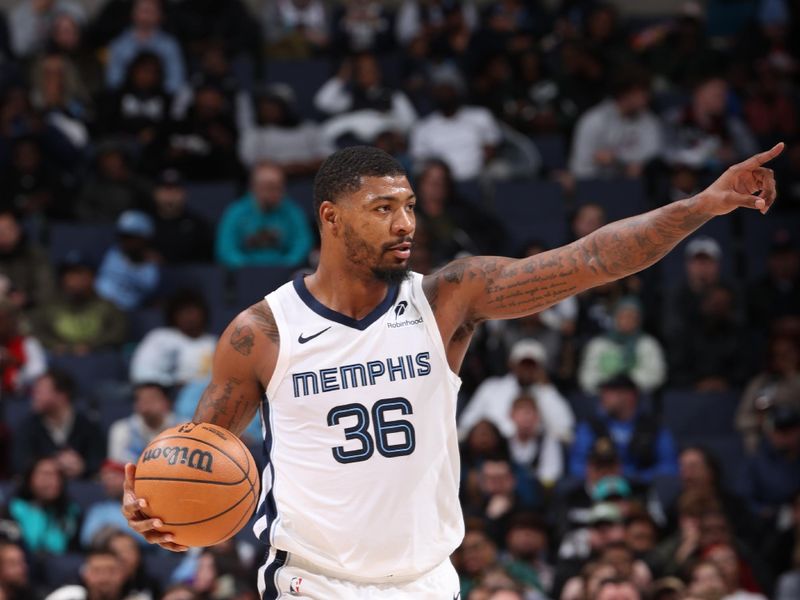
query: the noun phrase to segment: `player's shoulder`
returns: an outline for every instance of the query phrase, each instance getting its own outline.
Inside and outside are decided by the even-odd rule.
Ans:
[[[230,323],[227,329],[230,333],[232,344],[236,339],[249,340],[251,345],[255,339],[255,336],[262,337],[276,345],[280,342],[279,331],[274,314],[267,300],[263,299],[241,311]]]

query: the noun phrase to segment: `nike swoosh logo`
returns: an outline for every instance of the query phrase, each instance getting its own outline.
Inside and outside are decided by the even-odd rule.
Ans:
[[[312,335],[304,338],[302,332],[298,338],[298,343],[303,344],[312,340],[327,331],[332,327],[330,326]]]

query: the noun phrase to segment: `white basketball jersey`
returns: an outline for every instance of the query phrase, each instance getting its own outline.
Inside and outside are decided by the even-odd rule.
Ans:
[[[262,410],[265,451],[269,462],[264,471],[256,535],[276,549],[296,555],[344,578],[386,580],[411,577],[427,572],[443,562],[460,543],[463,536],[463,520],[458,498],[459,460],[455,414],[459,377],[450,370],[439,331],[422,288],[422,275],[414,274],[408,280],[391,288],[382,304],[359,321],[325,307],[310,294],[301,276],[267,296],[280,333],[280,348],[274,374],[267,388]]]

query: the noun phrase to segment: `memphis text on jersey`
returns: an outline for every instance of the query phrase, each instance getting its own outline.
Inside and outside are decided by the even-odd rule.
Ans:
[[[194,449],[189,454],[189,448],[184,446],[165,446],[146,450],[142,458],[143,463],[153,460],[162,459],[172,466],[177,464],[186,465],[191,468],[211,473],[213,465],[213,456],[211,452]]]
[[[339,390],[375,385],[387,381],[405,380],[429,375],[431,371],[430,353],[426,351],[414,355],[410,354],[362,363],[355,363],[338,367],[321,369],[316,371],[306,371],[292,374],[294,398]]]

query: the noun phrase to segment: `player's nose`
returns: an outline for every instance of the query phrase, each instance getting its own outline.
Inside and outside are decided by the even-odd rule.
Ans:
[[[392,233],[399,236],[411,235],[415,228],[415,217],[413,212],[403,211],[398,211],[392,222]]]

